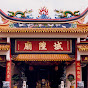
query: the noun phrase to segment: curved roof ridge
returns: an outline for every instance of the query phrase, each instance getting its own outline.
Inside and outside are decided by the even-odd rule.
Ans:
[[[61,22],[66,23],[67,22],[76,21],[87,14],[88,10],[88,6],[80,15],[81,16],[77,16],[69,18],[55,19],[29,19],[19,18],[11,17],[9,16],[0,9],[0,13],[3,18],[13,21],[24,22]]]

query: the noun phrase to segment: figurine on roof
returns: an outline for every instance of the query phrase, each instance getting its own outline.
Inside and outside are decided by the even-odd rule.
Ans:
[[[39,19],[51,19],[48,15],[48,9],[46,7],[42,7],[44,8],[39,9],[39,13],[41,15],[35,18]]]
[[[32,19],[34,18],[30,16],[32,16],[32,14],[29,14],[33,12],[32,9],[30,10],[25,10],[24,12],[20,11],[12,12],[14,11],[8,11],[9,15],[8,13],[8,16],[19,18],[24,18],[28,19]],[[19,17],[17,16],[20,15]]]
[[[80,15],[80,11],[73,11],[75,12],[68,11],[56,10],[57,9],[54,10],[57,14],[54,15],[56,16],[55,19],[66,18],[68,18],[76,16],[79,16]]]

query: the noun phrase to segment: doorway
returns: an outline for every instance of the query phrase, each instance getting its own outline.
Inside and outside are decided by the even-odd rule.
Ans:
[[[86,66],[82,68],[82,79],[84,82],[84,88],[88,88],[88,63]]]
[[[3,84],[2,85],[2,81],[5,81],[5,77],[6,73],[5,75],[6,71],[6,68],[1,66],[0,67],[0,88],[2,88]]]
[[[64,70],[63,72],[64,65],[63,64],[55,65],[32,65],[26,64],[25,69],[25,75],[27,78],[27,82],[28,88],[36,88],[36,84],[37,82],[42,80],[43,79],[47,80],[48,82],[49,80],[49,84],[51,88],[58,88],[58,84],[59,86],[61,82],[61,78],[63,75]]]

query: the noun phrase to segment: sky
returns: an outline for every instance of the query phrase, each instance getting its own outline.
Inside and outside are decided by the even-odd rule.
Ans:
[[[0,9],[4,11],[6,14],[8,10],[9,11],[15,11],[13,12],[20,10],[21,11],[25,11],[27,9],[28,10],[32,9],[33,11],[32,15],[36,17],[39,15],[39,9],[42,9],[40,8],[44,6],[48,9],[49,13],[49,14],[52,18],[55,14],[54,10],[57,9],[57,10],[61,10],[66,11],[64,10],[69,10],[73,12],[73,11],[77,11],[80,10],[78,11],[83,12],[88,6],[88,0],[0,0]]]

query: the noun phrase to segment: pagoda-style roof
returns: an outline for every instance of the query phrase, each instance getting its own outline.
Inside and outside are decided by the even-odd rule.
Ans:
[[[79,24],[78,20],[82,21],[82,23],[85,17],[88,12],[88,7],[84,12],[79,15],[75,15],[71,17],[67,18],[68,17],[54,19],[48,18],[50,19],[46,18],[48,19],[39,19],[35,18],[37,19],[29,18],[30,19],[24,18],[18,18],[15,16],[8,15],[6,14],[1,10],[0,11],[0,15],[2,19],[2,21],[5,23],[1,24],[0,25],[0,33],[44,33],[42,32],[47,33],[52,33],[50,32],[55,33],[88,33],[88,24]],[[15,14],[18,13],[19,15],[19,12],[17,10],[17,12],[13,14]]]
[[[81,51],[88,51],[88,44],[81,44],[77,46],[78,50]]]
[[[9,50],[10,49],[10,45],[6,44],[0,44],[0,50]]]
[[[25,23],[30,22],[54,22],[67,23],[74,21],[76,21],[83,18],[88,12],[88,6],[87,9],[79,15],[77,16],[67,18],[63,18],[51,19],[30,19],[18,18],[11,16],[13,17],[6,15],[8,14],[5,14],[1,9],[0,12],[1,17],[5,18],[3,19],[9,20],[15,22],[22,22],[24,23],[27,22]]]
[[[71,61],[72,59],[69,55],[65,54],[19,54],[17,57],[13,58],[13,60],[18,61]]]

